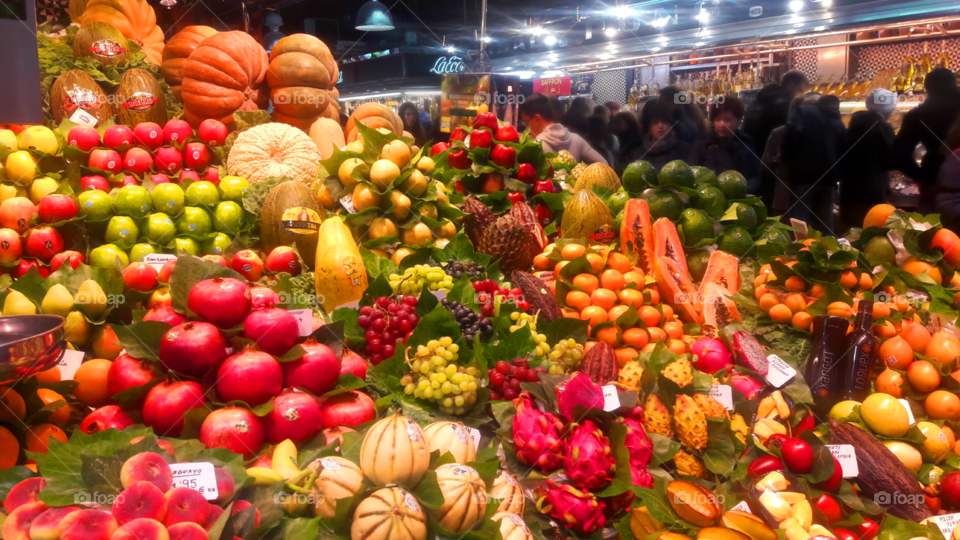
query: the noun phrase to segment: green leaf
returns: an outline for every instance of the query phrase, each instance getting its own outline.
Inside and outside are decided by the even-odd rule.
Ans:
[[[703,458],[704,463],[708,470],[719,475],[728,475],[735,469],[737,461],[737,453],[735,449],[733,432],[731,431],[729,418],[708,418],[708,442]]]
[[[516,332],[509,333],[504,339],[500,339],[497,343],[487,345],[483,347],[483,357],[488,365],[492,365],[501,360],[509,362],[516,358],[525,358],[536,349],[536,343],[533,338],[533,334],[526,327],[518,329]]]
[[[376,254],[364,247],[360,248],[362,261],[367,271],[370,283],[382,275],[389,278],[391,274],[395,274],[399,273],[399,268],[389,259]]]
[[[165,333],[173,327],[169,324],[157,321],[147,321],[129,325],[111,324],[110,326],[116,334],[121,344],[128,354],[134,358],[144,360],[159,361],[159,350],[161,340]]]
[[[589,325],[588,321],[563,317],[551,322],[542,321],[538,321],[537,326],[537,331],[546,337],[546,342],[550,344],[555,344],[564,339],[568,339],[572,338],[580,344],[585,344],[587,339],[587,333]]]

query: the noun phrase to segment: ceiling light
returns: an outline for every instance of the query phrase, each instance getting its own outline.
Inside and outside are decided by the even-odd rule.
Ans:
[[[804,6],[804,4],[802,0],[791,0],[788,5],[790,10],[796,12],[802,10]]]
[[[552,63],[552,62],[548,60],[543,60],[545,61],[541,61],[538,65],[541,67],[548,67],[553,64]]]
[[[695,43],[696,48],[697,47],[701,47],[707,44],[705,43],[707,42],[699,42]]]
[[[832,0],[822,0],[821,5],[826,8],[828,8],[832,6],[833,2]]]
[[[698,21],[702,23],[706,23],[710,20],[710,15],[709,11],[701,10],[697,16],[694,18]]]
[[[666,25],[670,22],[670,17],[660,17],[662,18],[655,19],[651,24],[653,27],[658,28],[664,27]]]
[[[548,46],[552,46],[556,44],[557,43],[557,39],[555,36],[551,35],[547,35],[544,39],[544,44]]]
[[[628,6],[618,6],[607,11],[609,15],[620,19],[628,17],[633,15],[633,10]]]
[[[661,50],[661,47],[656,47],[652,48],[653,53],[654,52],[657,52]]]
[[[512,71],[513,68],[508,66],[504,68],[503,67],[503,71]]]
[[[613,27],[609,27],[604,30],[604,35],[608,37],[613,37],[618,33],[617,29]]]
[[[814,30],[818,32],[824,31],[826,30],[826,26],[816,26]]]
[[[559,77],[563,76],[563,71],[557,70],[549,70],[541,73],[541,77]]]
[[[387,31],[395,28],[388,8],[375,0],[370,0],[361,7],[358,13],[357,18],[358,23],[355,29],[363,31]]]
[[[488,43],[491,42],[491,38],[488,36],[484,36],[482,39],[482,40],[484,43]]]
[[[602,60],[608,60],[614,57],[613,56],[613,55],[608,53],[604,53],[597,56]]]
[[[532,78],[535,74],[535,72],[531,71],[520,71],[515,73],[515,75],[522,79],[528,79]]]
[[[539,36],[545,33],[545,31],[542,27],[538,26],[530,29],[530,33],[534,35],[535,36]]]
[[[446,51],[449,53],[453,53],[457,50],[454,47],[450,46],[446,48]]]

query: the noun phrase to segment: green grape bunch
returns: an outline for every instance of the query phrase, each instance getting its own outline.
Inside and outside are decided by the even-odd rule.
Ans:
[[[453,286],[453,278],[447,274],[442,268],[423,264],[406,269],[402,275],[392,273],[389,278],[389,282],[394,292],[399,292],[406,295],[419,295],[425,288],[432,292],[443,290],[449,292]]]
[[[544,334],[538,334],[536,324],[538,316],[517,312],[510,313],[510,318],[513,324],[510,328],[511,333],[518,331],[525,328],[532,333],[536,346],[534,353],[537,358],[542,358],[546,356],[550,353],[551,349]]]
[[[571,371],[576,370],[584,356],[584,346],[578,343],[572,337],[557,343],[549,353],[549,359],[551,363],[548,373],[552,375],[561,375]]]
[[[439,405],[440,411],[446,414],[462,416],[476,403],[479,384],[479,370],[475,367],[466,367],[457,365],[459,346],[449,337],[443,337],[438,340],[431,340],[425,345],[418,346],[415,355],[406,361],[412,371],[404,375],[401,379],[405,394]]]

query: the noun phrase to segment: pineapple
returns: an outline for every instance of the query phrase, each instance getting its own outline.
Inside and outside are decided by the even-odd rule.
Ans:
[[[574,157],[569,151],[565,150],[561,150],[558,155],[553,161],[559,163],[570,165],[576,164],[576,161]]]
[[[506,275],[515,270],[528,270],[532,265],[533,258],[540,250],[531,245],[532,238],[527,230],[517,219],[510,215],[505,215],[500,217],[485,230],[477,247],[478,251],[489,255],[495,260],[500,259],[500,268]]]
[[[570,176],[574,181],[578,181],[580,176],[586,169],[586,165],[579,163],[569,172]]]
[[[744,444],[746,444],[746,438],[749,433],[749,429],[744,419],[738,412],[731,417],[731,429],[739,440]]]
[[[668,379],[674,382],[681,388],[693,382],[693,376],[692,367],[689,361],[686,357],[681,357],[663,369],[662,374]]]
[[[729,413],[716,399],[706,394],[697,393],[693,396],[694,400],[708,418],[729,418]]]
[[[625,391],[632,391],[641,392],[641,379],[643,372],[643,368],[637,360],[631,360],[624,365],[620,371],[617,382]]]
[[[672,440],[674,434],[672,427],[672,421],[670,413],[666,405],[658,395],[650,395],[645,403],[644,412],[644,429],[649,433],[655,433],[663,436]]]
[[[681,450],[673,458],[679,476],[689,476],[709,480],[711,476],[700,459],[694,455]]]
[[[706,416],[693,399],[685,395],[678,395],[676,399],[674,422],[674,426],[681,444],[686,448],[700,451],[706,447],[708,437],[706,421]]]

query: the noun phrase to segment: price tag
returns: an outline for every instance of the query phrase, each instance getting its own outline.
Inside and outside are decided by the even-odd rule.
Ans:
[[[723,405],[726,410],[734,410],[732,391],[732,387],[728,385],[712,385],[708,394]]]
[[[142,260],[153,267],[159,272],[166,263],[171,260],[177,260],[177,256],[172,254],[153,253],[145,256]]]
[[[312,310],[308,308],[303,309],[289,310],[288,311],[297,321],[299,325],[299,334],[301,337],[308,336],[312,333],[313,318],[313,314]]]
[[[781,388],[797,374],[796,370],[775,354],[768,355],[769,370],[766,376],[767,381],[773,386],[777,388]]]
[[[907,412],[910,426],[916,423],[914,416],[909,403],[906,399],[897,399],[905,408]]]
[[[960,513],[933,516],[933,520],[940,529],[945,538],[950,539],[954,530],[960,523]]]
[[[808,226],[806,222],[792,218],[790,220],[791,227],[795,228],[794,229],[795,241],[800,242],[806,238],[808,231]]]
[[[358,212],[352,200],[352,194],[348,194],[341,198],[340,201],[341,204],[347,212],[352,214]]]
[[[78,108],[71,116],[69,119],[73,123],[89,127],[96,127],[98,121],[97,118],[82,109]]]
[[[855,449],[852,445],[843,444],[845,445],[827,445],[827,447],[840,464],[842,469],[842,478],[854,478],[858,476],[859,472]]]
[[[470,437],[474,444],[476,450],[478,451],[481,440],[481,433],[475,428],[467,428]]]
[[[432,291],[433,296],[439,301],[446,299],[447,295],[447,291],[443,289],[436,291]]]
[[[612,385],[606,385],[601,388],[603,393],[604,403],[603,407],[605,411],[613,411],[621,407],[618,395],[618,391],[616,387]]]
[[[734,506],[731,510],[743,511],[744,512],[750,513],[752,514],[750,507],[747,501],[741,501],[741,502]]]
[[[83,351],[73,350],[66,350],[58,365],[62,380],[72,380],[76,372],[80,366],[85,356]]]
[[[838,238],[838,244],[846,246],[851,247],[851,244],[849,240],[845,238]]]
[[[201,462],[199,463],[185,463],[171,464],[170,467],[173,474],[173,487],[185,487],[196,490],[203,495],[206,500],[215,500],[218,496],[218,492],[216,478],[213,464],[208,462]]]

